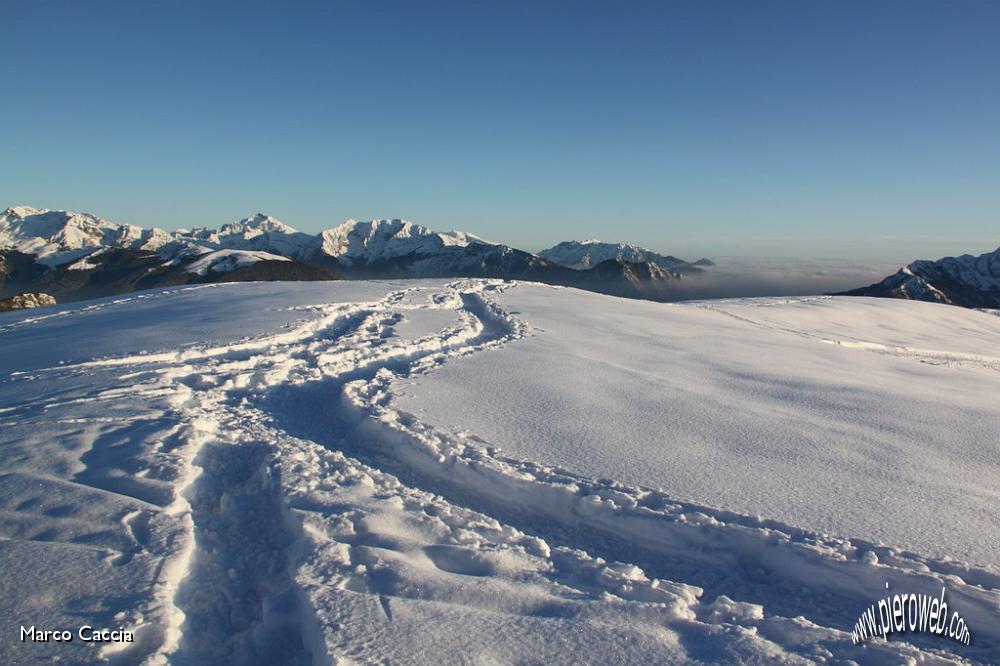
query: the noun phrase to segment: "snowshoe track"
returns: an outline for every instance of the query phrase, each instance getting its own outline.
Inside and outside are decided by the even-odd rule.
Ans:
[[[954,660],[934,639],[852,646],[850,630],[859,613],[872,603],[871,591],[883,588],[935,594],[943,585],[975,632],[975,644],[958,652],[966,659],[988,661],[1000,653],[1000,632],[994,618],[1000,599],[1000,574],[950,561],[936,561],[886,546],[816,534],[784,524],[677,501],[663,491],[589,479],[510,457],[474,436],[443,431],[393,407],[393,383],[463,356],[501,347],[531,333],[531,329],[490,297],[512,285],[489,280],[460,280],[440,289],[420,287],[395,291],[374,302],[311,307],[309,317],[277,334],[216,346],[95,360],[46,371],[69,375],[128,368],[121,390],[140,390],[166,401],[174,428],[163,436],[163,484],[154,478],[133,490],[81,470],[76,480],[104,490],[128,493],[174,517],[186,536],[166,545],[145,543],[146,516],[127,516],[133,551],[158,548],[166,569],[159,593],[166,627],[145,656],[177,663],[319,663],[340,657],[361,659],[387,628],[358,625],[350,606],[371,604],[387,627],[393,623],[395,600],[452,601],[448,590],[391,565],[402,554],[425,559],[430,569],[475,579],[499,572],[560,590],[558,613],[582,612],[583,601],[612,598],[628,612],[657,618],[680,634],[680,645],[697,658],[700,632],[738,631],[770,641],[807,660],[829,655],[890,663],[911,659]],[[455,323],[434,334],[406,341],[393,332],[412,310],[453,312]],[[540,616],[554,610],[542,604],[532,608],[503,607],[494,610]],[[947,359],[995,367],[993,359]],[[331,594],[349,594],[352,601],[329,604]],[[812,656],[798,651],[806,643],[818,646]],[[120,392],[99,396],[100,400],[121,399]]]

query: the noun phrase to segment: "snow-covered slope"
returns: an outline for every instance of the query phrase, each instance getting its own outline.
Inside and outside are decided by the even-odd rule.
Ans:
[[[398,406],[446,428],[466,428],[515,456],[526,456],[588,476],[606,475],[633,485],[669,488],[673,497],[765,516],[808,529],[891,544],[936,557],[951,556],[985,565],[1000,565],[1000,526],[990,494],[983,492],[1000,474],[993,458],[1000,431],[1000,408],[993,391],[1000,386],[1000,320],[985,314],[927,304],[868,299],[828,298],[722,300],[676,305],[614,301],[598,296],[519,288],[500,297],[501,304],[546,332],[492,355],[480,355],[416,380]],[[928,528],[939,510],[961,515],[961,520]]]
[[[204,276],[210,272],[215,273],[223,273],[249,266],[261,261],[291,261],[286,257],[265,252],[227,249],[211,251],[199,256],[195,261],[185,265],[184,271]]]
[[[686,270],[696,270],[695,265],[673,256],[665,256],[633,244],[621,243],[609,243],[596,240],[587,240],[583,241],[565,241],[537,253],[542,257],[562,266],[578,269],[587,269],[609,260],[616,260],[631,263],[653,263],[663,269],[671,271]]]
[[[0,249],[11,249],[26,254],[36,255],[38,262],[50,267],[74,261],[100,248],[112,247],[139,250],[157,251],[173,240],[170,234],[158,228],[145,229],[131,225],[116,224],[87,213],[77,213],[34,209],[26,206],[10,207],[0,214]]]
[[[947,257],[936,261],[922,260],[915,261],[902,268],[896,273],[875,284],[848,292],[848,295],[887,297],[935,302],[971,307],[1000,308],[1000,248],[994,251],[977,256],[967,255],[956,257]]]
[[[0,316],[0,471],[0,662],[90,661],[99,654],[124,663],[544,662],[601,663],[944,663],[960,657],[989,664],[1000,658],[997,462],[1000,317],[916,303],[833,298],[743,301],[672,306],[608,298],[569,289],[478,280],[212,285],[135,293],[118,299]],[[970,625],[971,646],[924,634],[854,645],[849,630],[862,611],[883,596],[887,586],[896,593],[941,593]],[[121,626],[136,632],[134,644],[20,643],[17,630],[25,622],[42,627]]]

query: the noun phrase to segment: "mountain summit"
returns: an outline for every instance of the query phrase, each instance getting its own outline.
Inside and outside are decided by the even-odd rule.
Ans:
[[[914,261],[900,269],[897,273],[869,286],[845,292],[843,295],[885,297],[925,301],[979,308],[1000,308],[1000,248],[994,251],[977,256],[969,255],[942,258],[936,261],[922,260]]]
[[[38,262],[50,267],[72,262],[99,248],[119,248],[155,251],[171,240],[171,235],[158,228],[145,229],[131,225],[116,224],[91,214],[33,208],[26,206],[8,207],[0,216],[0,249],[7,249],[35,256]]]
[[[411,255],[428,256],[460,251],[473,245],[483,246],[481,249],[501,247],[464,232],[437,232],[402,219],[379,219],[361,222],[351,219],[332,229],[320,232],[320,249],[324,254],[336,258],[345,266],[363,265],[391,260]]]
[[[565,241],[537,253],[542,257],[560,265],[576,269],[590,269],[610,259],[630,263],[651,263],[675,275],[687,272],[698,272],[697,264],[688,262],[673,256],[663,255],[636,245],[625,243],[610,243],[597,240],[587,240],[583,241]]]

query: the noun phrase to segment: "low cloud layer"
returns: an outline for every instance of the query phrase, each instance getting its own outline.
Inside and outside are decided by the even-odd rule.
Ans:
[[[689,276],[672,286],[673,300],[774,296],[790,296],[817,295],[848,290],[872,284],[897,271],[900,266],[886,261],[858,261],[827,259],[716,257],[714,266],[697,276]]]

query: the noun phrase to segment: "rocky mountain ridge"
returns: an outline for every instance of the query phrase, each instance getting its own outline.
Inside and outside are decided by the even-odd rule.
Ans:
[[[927,301],[976,308],[1000,309],[1000,247],[995,251],[976,256],[967,254],[956,257],[946,257],[935,261],[925,260],[914,261],[901,268],[898,272],[874,284],[843,293],[844,295],[884,297]]]
[[[77,300],[160,286],[213,281],[358,279],[436,277],[483,277],[537,281],[629,297],[670,300],[671,284],[702,269],[694,264],[623,243],[621,252],[591,252],[587,267],[571,267],[541,256],[459,231],[439,232],[402,219],[350,220],[314,235],[301,232],[271,216],[259,213],[216,229],[200,228],[171,231],[114,223],[95,215],[17,206],[0,213],[0,294],[37,290],[53,294],[60,300]]]

